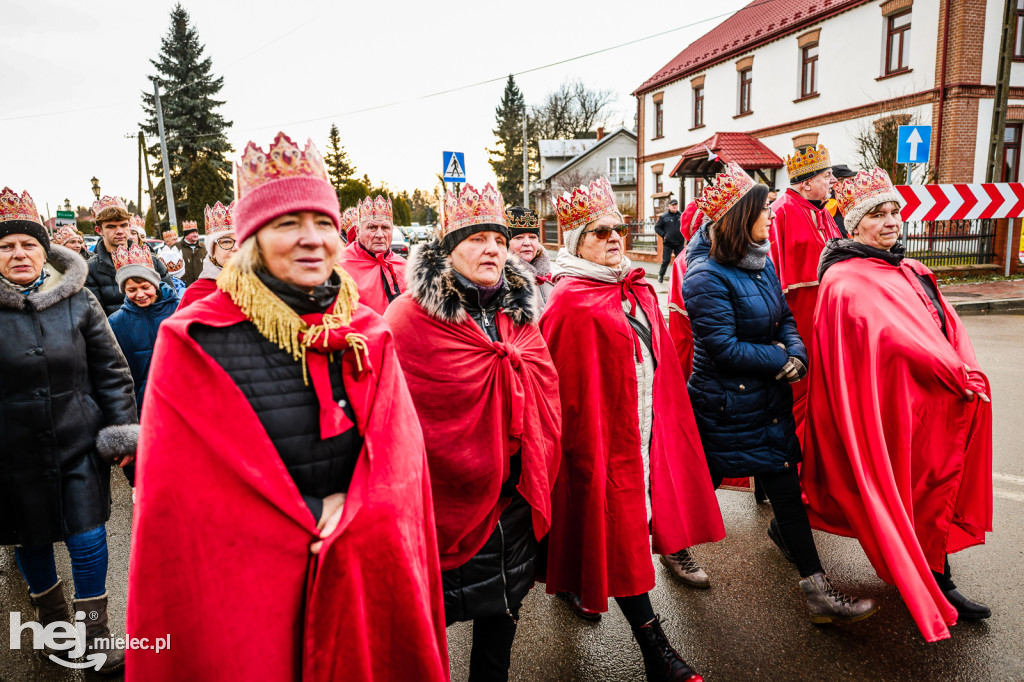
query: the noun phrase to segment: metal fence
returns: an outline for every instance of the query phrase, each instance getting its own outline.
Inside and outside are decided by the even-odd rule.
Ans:
[[[657,237],[654,231],[654,220],[649,221],[633,222],[625,223],[629,229],[627,248],[637,252],[655,254],[657,253]]]
[[[995,257],[995,221],[988,219],[972,219],[970,220],[953,220],[906,223],[906,245],[908,255],[931,267],[982,264],[990,264]]]

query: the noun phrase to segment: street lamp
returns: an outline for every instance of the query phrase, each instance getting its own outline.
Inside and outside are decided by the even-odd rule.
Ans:
[[[72,209],[69,199],[66,198],[64,204],[64,210],[69,211],[73,210]]]
[[[91,184],[92,190],[96,199],[98,200],[100,196],[100,189],[99,180],[94,176],[91,180]]]

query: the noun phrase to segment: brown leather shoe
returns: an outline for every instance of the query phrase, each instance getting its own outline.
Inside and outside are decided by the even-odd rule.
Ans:
[[[582,619],[592,622],[596,622],[600,621],[602,616],[601,612],[591,610],[583,607],[579,596],[573,593],[566,591],[560,591],[555,595],[560,599],[566,602],[577,616]]]
[[[683,549],[671,555],[661,555],[660,560],[670,571],[675,577],[689,587],[696,589],[710,589],[710,578],[693,557],[688,549]]]

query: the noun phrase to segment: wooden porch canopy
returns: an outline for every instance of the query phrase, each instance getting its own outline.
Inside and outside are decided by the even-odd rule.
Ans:
[[[783,166],[783,160],[759,140],[745,133],[727,132],[715,134],[703,142],[695,145],[684,151],[682,157],[670,173],[669,177],[699,177],[711,180],[717,173],[723,172],[726,163],[735,162],[753,176],[770,185],[774,183],[775,171]]]

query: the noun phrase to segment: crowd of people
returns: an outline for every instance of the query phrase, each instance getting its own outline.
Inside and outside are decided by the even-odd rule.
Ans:
[[[542,244],[537,213],[505,202],[491,185],[446,193],[438,234],[405,259],[391,252],[393,208],[385,197],[368,197],[343,214],[319,153],[279,133],[266,151],[250,142],[236,167],[237,201],[206,207],[202,241],[195,221],[163,234],[163,247],[151,248],[141,224],[115,196],[92,205],[98,242],[91,254],[73,227],[48,234],[28,193],[0,192],[0,413],[3,420],[0,543],[12,545],[37,621],[50,626],[84,610],[87,651],[102,656],[101,672],[125,671],[128,679],[449,679],[446,626],[471,620],[470,680],[507,680],[523,601],[538,581],[578,617],[597,622],[612,598],[632,628],[649,681],[702,679],[666,636],[649,596],[656,583],[654,554],[683,585],[706,590],[714,582],[690,550],[727,535],[714,490],[726,482],[754,481],[775,512],[765,535],[797,569],[794,587],[814,624],[863,621],[879,609],[874,600],[849,596],[832,584],[818,554],[811,528],[857,538],[881,579],[896,585],[926,640],[944,639],[957,619],[987,618],[989,608],[963,595],[952,581],[948,555],[983,542],[992,525],[990,390],[965,330],[926,267],[906,255],[898,241],[901,200],[884,170],[868,169],[837,181],[824,146],[786,158],[791,187],[778,198],[733,163],[682,211],[674,204],[658,226],[673,265],[668,323],[652,286],[626,256],[626,228],[607,179],[598,179],[553,201],[562,247],[552,262]],[[123,469],[134,496],[126,630],[138,638],[173,637],[170,650],[118,649],[109,637],[106,582],[112,467]],[[52,550],[64,542],[73,567],[74,597],[69,607]]]

